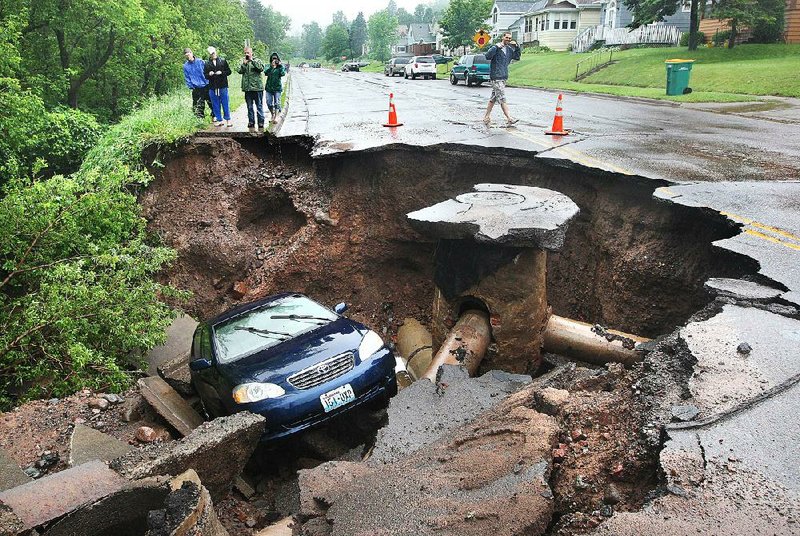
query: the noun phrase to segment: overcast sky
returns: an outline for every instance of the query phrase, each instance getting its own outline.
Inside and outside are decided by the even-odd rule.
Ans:
[[[370,15],[385,8],[390,0],[261,0],[264,5],[269,5],[281,13],[290,17],[292,22],[290,34],[299,36],[303,25],[314,21],[318,22],[323,29],[331,22],[333,13],[339,10],[343,11],[348,20],[352,21],[357,15],[359,11],[363,11],[366,20]],[[434,3],[427,0],[394,0],[398,7],[403,7],[412,14],[416,5],[421,3],[428,5]]]

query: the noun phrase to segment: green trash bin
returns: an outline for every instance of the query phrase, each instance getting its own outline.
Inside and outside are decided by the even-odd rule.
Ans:
[[[693,62],[696,60],[678,59],[670,59],[665,61],[667,78],[666,95],[679,95],[691,93],[692,89],[688,86]]]

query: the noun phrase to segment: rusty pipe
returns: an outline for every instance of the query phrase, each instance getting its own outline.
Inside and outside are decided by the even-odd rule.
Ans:
[[[480,310],[471,309],[464,312],[450,331],[445,340],[426,371],[421,377],[435,382],[439,367],[444,364],[462,365],[466,368],[470,376],[474,376],[489,346],[491,337],[491,331],[488,314]]]
[[[398,330],[396,347],[398,352],[406,364],[406,368],[411,377],[415,380],[422,376],[429,367],[433,357],[432,350],[432,336],[428,329],[415,319],[411,318],[406,318]]]
[[[608,362],[617,362],[629,365],[643,360],[641,354],[635,350],[635,344],[650,341],[649,339],[613,330],[597,329],[590,324],[573,320],[555,315],[551,315],[545,328],[543,346],[545,351],[596,364],[604,364]]]

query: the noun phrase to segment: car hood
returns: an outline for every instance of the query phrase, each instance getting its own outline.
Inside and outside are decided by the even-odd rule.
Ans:
[[[342,317],[330,323],[235,362],[217,365],[219,373],[232,385],[250,382],[282,383],[285,378],[314,364],[348,351],[356,351],[368,329],[364,326]]]

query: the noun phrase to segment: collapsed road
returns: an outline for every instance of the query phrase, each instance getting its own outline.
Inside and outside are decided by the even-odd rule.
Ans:
[[[178,251],[178,261],[163,278],[194,293],[184,307],[192,316],[206,318],[239,303],[285,289],[300,290],[327,304],[348,301],[352,316],[396,343],[413,378],[422,376],[448,331],[469,310],[486,319],[492,336],[473,378],[460,366],[443,365],[432,380],[414,380],[391,401],[387,411],[360,413],[276,451],[256,449],[257,417],[243,414],[202,424],[156,379],[125,395],[126,403],[101,409],[91,392],[52,405],[51,420],[15,433],[12,426],[45,400],[3,420],[3,446],[19,467],[30,463],[13,448],[35,437],[67,460],[87,436],[94,450],[74,457],[74,467],[22,485],[40,484],[33,495],[6,491],[15,507],[1,510],[10,534],[35,526],[61,535],[124,510],[133,534],[168,534],[191,519],[203,534],[482,534],[690,534],[795,533],[800,522],[797,430],[798,362],[797,257],[795,220],[762,222],[780,211],[705,209],[727,197],[711,185],[682,185],[673,175],[627,175],[576,152],[537,151],[508,131],[468,124],[469,141],[463,125],[404,119],[410,130],[397,132],[370,127],[371,114],[383,118],[377,106],[356,121],[320,88],[340,77],[330,73],[293,74],[289,116],[277,138],[199,136],[173,149],[140,201],[153,231]],[[413,225],[407,215],[463,196],[489,181],[520,189],[545,189],[567,198],[578,208],[547,255],[522,243],[500,245],[462,235],[442,237]],[[96,472],[108,486],[96,495],[75,498],[14,526],[14,513],[47,495],[44,478],[86,478],[74,469]],[[561,322],[586,321],[588,335],[632,352],[636,358],[603,365],[594,351],[570,360],[573,342],[554,344]],[[152,363],[189,403],[196,402],[185,379],[186,350],[168,353],[174,363]],[[363,103],[382,101],[383,78],[374,77],[355,90]],[[165,435],[152,446],[133,436],[144,424]],[[111,466],[91,464],[101,443]],[[705,163],[688,155],[681,167],[699,169]],[[347,128],[313,130],[317,120]],[[93,435],[101,429],[127,449]],[[82,407],[83,428],[67,407]],[[781,183],[788,198],[794,183]],[[414,128],[425,136],[406,138]],[[777,208],[778,197],[763,203]]]

